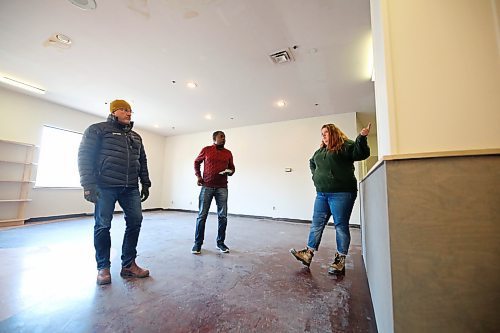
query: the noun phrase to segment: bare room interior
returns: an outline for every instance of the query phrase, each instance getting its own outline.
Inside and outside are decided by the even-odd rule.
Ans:
[[[496,332],[500,326],[497,310],[500,299],[500,242],[500,139],[497,134],[500,117],[500,0],[431,1],[369,0],[76,0],[14,1],[0,0],[0,239],[0,332]],[[127,100],[134,131],[141,135],[152,185],[142,207],[143,218],[137,248],[137,262],[151,272],[147,278],[122,278],[120,259],[126,222],[122,208],[116,203],[111,228],[111,284],[98,285],[94,244],[94,204],[85,200],[78,168],[78,150],[84,131],[92,124],[106,121],[113,100]],[[353,164],[358,189],[349,223],[351,241],[343,275],[327,273],[336,252],[336,230],[332,218],[325,228],[321,244],[309,267],[294,259],[289,250],[307,245],[316,194],[309,161],[322,142],[322,126],[333,123],[352,141],[371,123],[367,140],[370,156]],[[214,131],[225,132],[225,147],[233,153],[235,172],[228,179],[227,253],[218,250],[218,217],[215,199],[211,204],[201,253],[192,253],[200,194],[193,164],[201,149],[215,143]]]

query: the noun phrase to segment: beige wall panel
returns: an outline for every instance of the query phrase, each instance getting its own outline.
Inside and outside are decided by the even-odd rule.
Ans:
[[[380,155],[442,151],[500,148],[500,136],[496,135],[500,117],[500,66],[498,12],[498,0],[426,0],[412,1],[390,0],[371,0],[374,48],[375,84],[379,146]]]

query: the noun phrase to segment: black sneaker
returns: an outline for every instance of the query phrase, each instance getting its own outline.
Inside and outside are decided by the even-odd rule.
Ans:
[[[219,243],[221,244],[217,244],[217,248],[223,253],[229,253],[229,248],[223,243]]]
[[[196,254],[200,254],[201,252],[201,245],[194,244],[194,246],[192,248],[191,253]]]

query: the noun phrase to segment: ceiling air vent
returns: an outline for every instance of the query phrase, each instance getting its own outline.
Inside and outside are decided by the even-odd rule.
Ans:
[[[294,61],[294,59],[291,51],[289,48],[281,51],[279,51],[270,55],[269,56],[273,62],[273,63],[278,64]]]

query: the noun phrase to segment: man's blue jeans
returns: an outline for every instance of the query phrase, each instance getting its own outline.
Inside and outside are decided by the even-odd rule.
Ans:
[[[126,226],[122,247],[122,266],[129,266],[136,257],[137,252],[136,248],[143,218],[142,214],[140,193],[138,188],[122,187],[115,187],[111,188],[98,188],[98,198],[95,207],[94,245],[96,252],[97,269],[110,268],[110,253],[111,243],[110,230],[116,201],[123,209]]]
[[[337,252],[343,255],[347,255],[350,243],[350,239],[349,220],[357,194],[356,192],[338,192],[332,193],[318,192],[315,200],[313,217],[308,240],[308,247],[314,250],[318,250],[324,229],[328,222],[329,218],[333,215],[333,217],[336,233]]]
[[[215,197],[217,207],[218,221],[218,227],[217,244],[221,244],[224,243],[226,235],[227,217],[227,210],[228,188],[215,188],[202,186],[199,198],[199,211],[196,223],[195,238],[195,244],[202,246],[204,240],[205,226],[211,203],[213,198]]]

